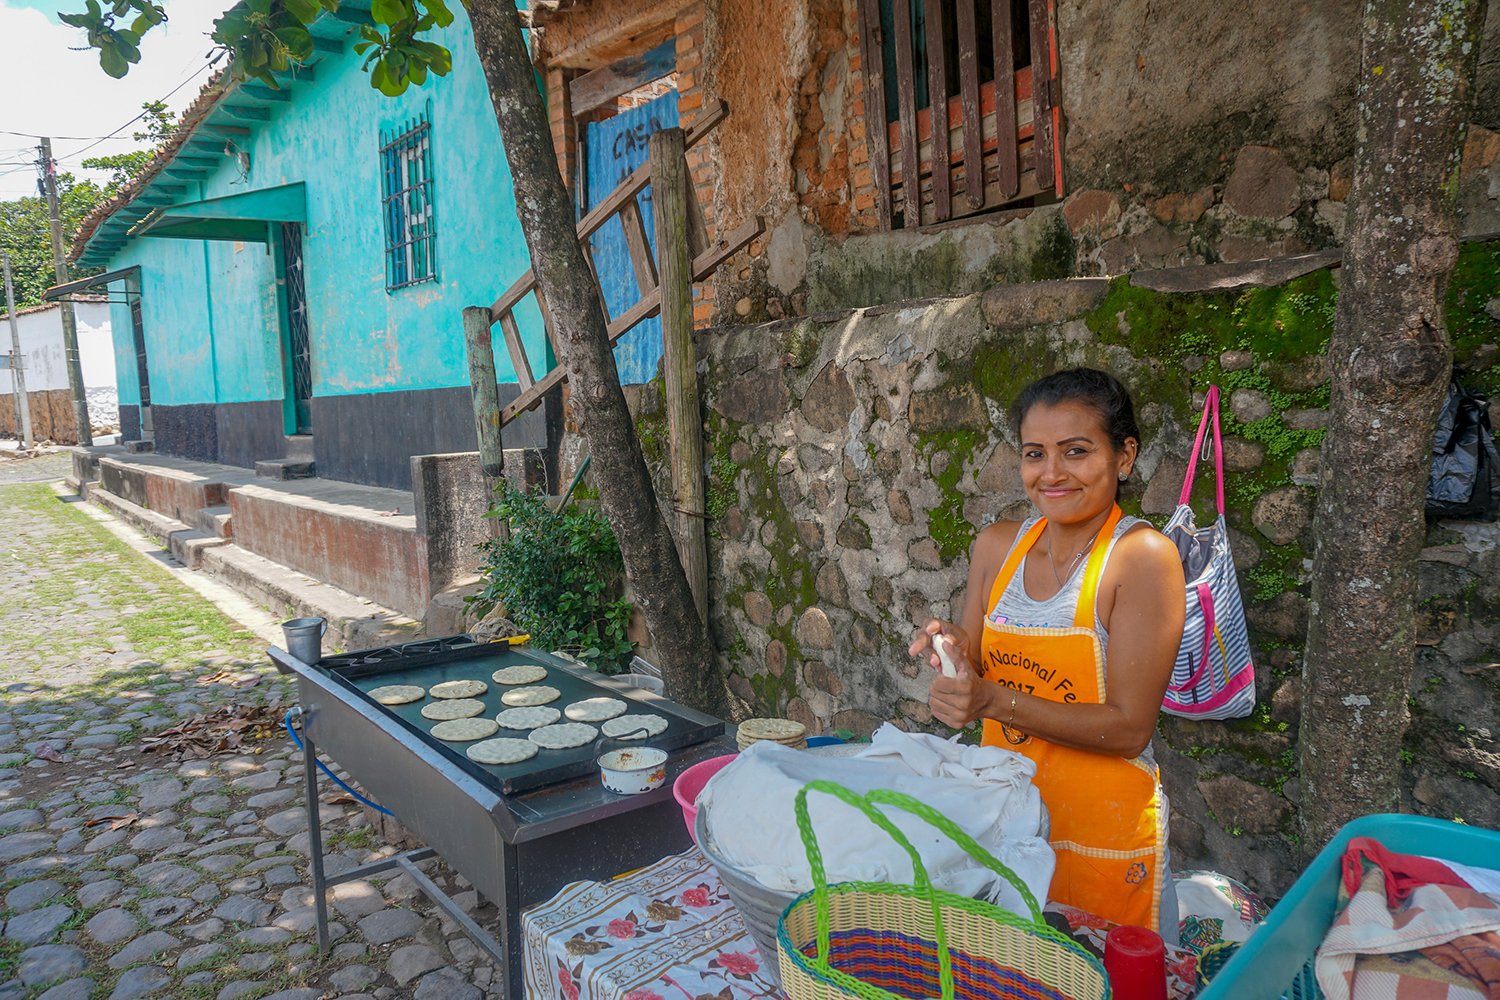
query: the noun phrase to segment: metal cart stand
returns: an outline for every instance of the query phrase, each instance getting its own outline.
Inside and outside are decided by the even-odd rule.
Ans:
[[[326,668],[305,663],[276,647],[267,651],[277,668],[298,678],[312,873],[320,954],[328,950],[327,893],[332,886],[392,871],[403,872],[504,970],[507,997],[524,998],[520,917],[524,908],[549,899],[565,884],[584,879],[607,879],[687,848],[691,842],[671,791],[672,779],[693,763],[735,750],[718,721],[643,691],[590,674],[589,680],[646,709],[668,710],[709,728],[710,738],[670,753],[667,784],[643,795],[623,796],[604,789],[595,775],[505,796],[496,782],[481,780],[390,714],[332,677]],[[315,764],[320,750],[341,763],[363,788],[426,846],[331,876],[324,871]],[[497,936],[483,929],[416,866],[418,862],[438,855],[501,910]],[[582,670],[549,656],[548,669]]]

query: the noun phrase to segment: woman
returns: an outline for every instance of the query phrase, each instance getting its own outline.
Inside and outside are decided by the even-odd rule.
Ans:
[[[1174,545],[1146,522],[1121,515],[1116,495],[1133,470],[1140,444],[1132,403],[1121,383],[1104,372],[1082,368],[1049,375],[1022,390],[1011,413],[1021,441],[1021,482],[1040,516],[992,525],[979,533],[973,546],[961,624],[930,620],[918,633],[909,651],[941,667],[933,637],[947,636],[957,676],[936,676],[928,698],[934,717],[957,729],[982,718],[985,744],[1017,750],[1037,763],[1036,785],[1048,807],[1057,866],[1049,897],[1119,923],[1161,928],[1164,938],[1175,942],[1177,918],[1166,858],[1166,806],[1149,746],[1185,623],[1184,578]]]

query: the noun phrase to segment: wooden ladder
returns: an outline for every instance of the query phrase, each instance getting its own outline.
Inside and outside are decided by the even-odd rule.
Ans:
[[[598,289],[598,279],[590,248],[590,238],[612,218],[619,216],[636,281],[642,293],[639,301],[618,316],[610,317],[601,291],[600,300],[608,321],[607,332],[612,345],[640,322],[660,313],[661,298],[657,271],[637,198],[651,181],[650,161],[640,166],[577,224],[577,235]],[[528,270],[488,308],[490,327],[498,323],[521,390],[518,396],[500,410],[500,427],[537,406],[549,391],[567,379],[561,364],[537,378],[524,348],[513,311],[529,295],[534,296],[554,357],[558,355],[554,321],[532,270]],[[709,244],[701,206],[690,192],[687,198],[688,240],[694,282],[708,278],[720,264],[765,230],[762,216],[750,218],[714,247]],[[685,147],[689,150],[723,121],[729,111],[723,102],[700,118],[686,134]]]

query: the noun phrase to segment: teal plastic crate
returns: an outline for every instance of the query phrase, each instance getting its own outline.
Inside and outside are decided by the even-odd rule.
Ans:
[[[1289,992],[1301,968],[1313,958],[1334,918],[1343,855],[1350,839],[1365,836],[1377,840],[1391,851],[1432,857],[1477,867],[1500,868],[1500,833],[1436,819],[1394,814],[1375,814],[1348,823],[1316,857],[1271,912],[1265,924],[1254,933],[1200,995],[1200,1000],[1278,1000]]]

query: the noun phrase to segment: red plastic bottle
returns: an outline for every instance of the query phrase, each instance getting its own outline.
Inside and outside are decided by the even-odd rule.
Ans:
[[[1106,937],[1104,963],[1115,1000],[1167,1000],[1165,949],[1163,941],[1157,933],[1139,926],[1120,926],[1111,930]]]

